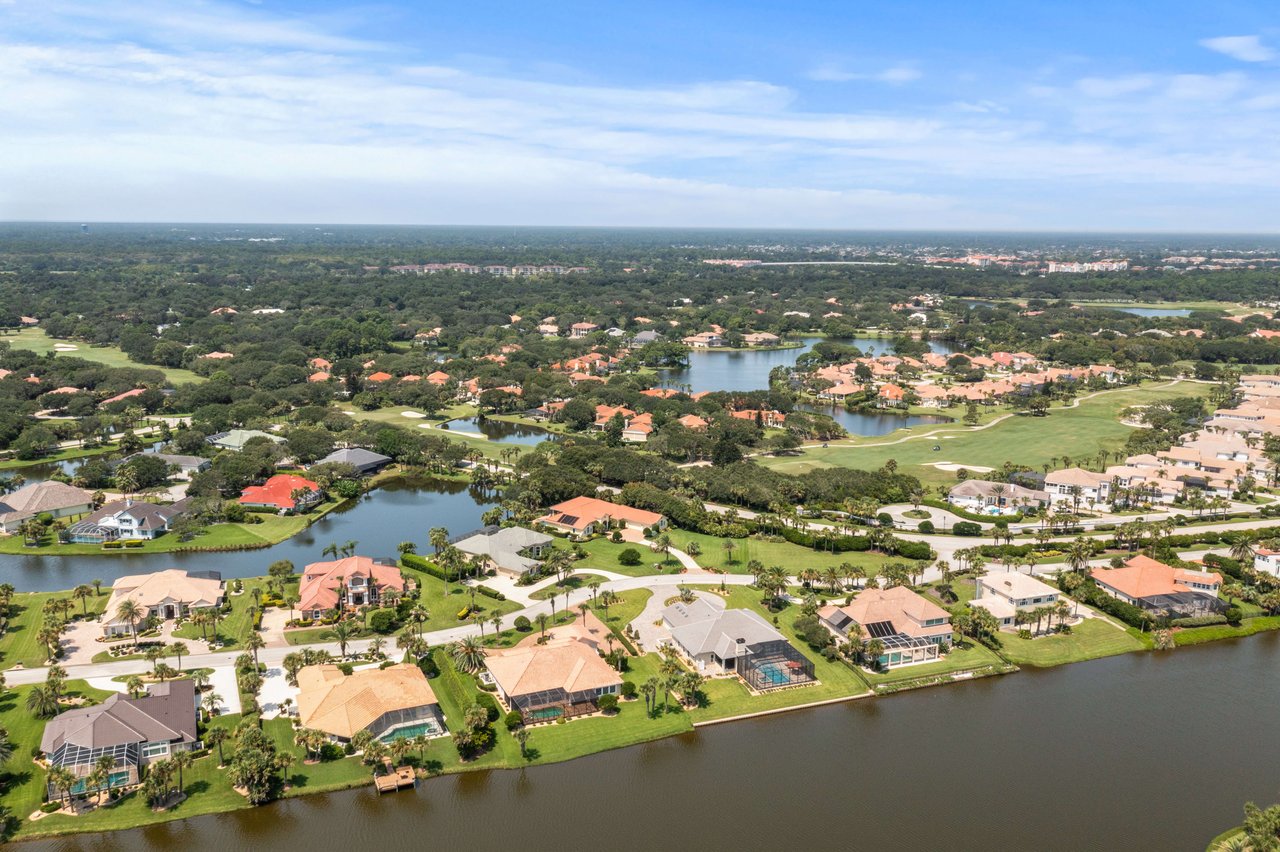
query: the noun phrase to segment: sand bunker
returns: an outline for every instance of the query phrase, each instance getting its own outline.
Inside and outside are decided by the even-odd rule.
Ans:
[[[56,351],[63,352],[78,351],[78,346],[67,344],[56,344],[52,347]]]
[[[948,462],[937,462],[930,465],[940,470],[952,472],[962,469],[982,473],[991,472],[994,468],[976,465],[966,464],[960,464]]]
[[[413,411],[400,411],[401,416],[408,418],[415,419],[422,419],[426,417],[424,413]]]

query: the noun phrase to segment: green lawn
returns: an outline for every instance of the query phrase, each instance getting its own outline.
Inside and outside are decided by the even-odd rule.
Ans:
[[[587,586],[593,581],[605,582],[606,578],[600,575],[584,572],[571,575],[562,583],[556,583],[531,593],[529,597],[533,600],[548,600],[553,596],[562,596],[566,589],[572,591]]]
[[[368,411],[357,408],[348,403],[340,403],[336,406],[345,411],[355,419],[366,420],[409,428],[415,428],[424,424],[438,425],[446,419],[472,416],[477,412],[473,406],[458,405],[442,410],[433,417],[407,406],[398,406]],[[505,451],[515,451],[516,455],[530,451],[532,447],[520,444],[500,443],[447,430],[432,429],[429,433],[447,437],[478,450],[488,459],[503,460]],[[403,417],[403,411],[416,411],[424,416],[420,418]]]
[[[840,442],[827,448],[811,447],[796,455],[758,458],[759,464],[788,473],[799,473],[821,467],[838,466],[874,470],[893,458],[902,471],[916,476],[927,485],[955,484],[955,474],[932,466],[944,462],[998,468],[1006,461],[1037,469],[1064,455],[1089,465],[1100,450],[1114,451],[1122,448],[1132,428],[1119,422],[1119,412],[1126,407],[1182,396],[1205,396],[1212,390],[1210,385],[1182,382],[1172,385],[1162,382],[1107,391],[1068,409],[1056,403],[1047,417],[1013,416],[991,427],[975,430],[962,426],[923,425],[888,438],[869,438]]]
[[[606,538],[596,538],[579,544],[585,552],[586,557],[573,563],[574,570],[580,572],[589,572],[593,569],[631,576],[649,576],[659,573],[676,573],[681,566],[672,556],[666,565],[655,571],[654,565],[662,562],[661,555],[648,549],[645,544],[615,543]],[[640,552],[642,558],[639,565],[623,565],[618,560],[618,555],[628,549],[634,549]],[[555,545],[568,550],[572,545],[561,539],[557,539]]]
[[[724,548],[725,539],[682,530],[674,529],[669,532],[674,546],[685,551],[691,542],[697,542],[701,552],[693,558],[702,566],[734,574],[749,574],[747,566],[752,559],[758,560],[767,567],[780,565],[793,574],[805,568],[812,567],[821,570],[847,563],[862,567],[870,577],[876,575],[886,560],[882,555],[863,552],[834,553],[813,550],[784,540],[768,540],[758,537],[742,539],[726,539],[735,545],[731,556]]]
[[[916,681],[927,681],[969,671],[989,673],[1010,668],[994,652],[974,641],[962,646],[956,645],[940,661],[897,668],[881,673],[864,672],[865,676],[877,689],[898,687]]]
[[[11,603],[12,613],[8,627],[0,638],[0,667],[9,668],[19,663],[26,667],[39,667],[47,664],[47,655],[44,647],[35,639],[44,621],[43,607],[46,601],[53,599],[70,599],[70,592],[26,593],[15,594]],[[100,595],[95,595],[74,603],[74,616],[80,616],[85,609],[91,615],[99,613],[105,608],[108,598],[107,589]]]
[[[157,370],[164,373],[169,384],[176,384],[205,381],[202,377],[187,369],[163,367],[135,362],[116,346],[97,346],[79,341],[50,338],[42,328],[23,328],[14,334],[6,334],[2,339],[9,342],[12,349],[24,349],[44,356],[52,351],[56,355],[70,356],[116,368],[125,367]],[[53,348],[59,344],[77,346],[75,351],[59,352]]]
[[[178,551],[225,549],[249,549],[268,546],[291,538],[338,505],[342,501],[325,501],[306,514],[281,516],[262,513],[254,515],[263,521],[257,524],[221,523],[211,525],[190,541],[182,541],[177,535],[167,534],[143,543],[140,547],[105,549],[100,544],[60,544],[51,535],[47,535],[39,546],[27,547],[21,535],[0,536],[0,554],[45,555],[79,555],[156,553]]]
[[[1280,616],[1268,616],[1243,620],[1239,626],[1225,624],[1185,629],[1179,629],[1174,632],[1174,639],[1177,646],[1195,645],[1213,641],[1243,637],[1266,631],[1280,629]]]
[[[265,589],[266,578],[248,578],[243,580],[244,590],[243,594],[232,594],[228,592],[227,598],[231,605],[231,613],[223,615],[216,628],[219,637],[230,644],[220,650],[232,650],[242,647],[253,628],[249,609],[254,606],[256,598],[253,593],[255,589]],[[197,640],[201,638],[201,628],[189,621],[174,631],[175,639]],[[205,626],[205,635],[212,636],[212,628]],[[235,580],[230,580],[227,585],[229,590],[234,584]],[[296,592],[296,585],[291,589]]]
[[[1074,626],[1070,635],[1056,634],[1030,639],[1023,639],[1014,634],[1001,632],[1000,637],[1003,644],[1001,653],[1013,663],[1044,668],[1108,656],[1144,650],[1145,646],[1137,639],[1101,618],[1089,618]]]

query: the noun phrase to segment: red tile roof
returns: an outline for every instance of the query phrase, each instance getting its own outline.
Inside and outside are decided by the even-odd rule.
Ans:
[[[320,486],[313,481],[294,474],[278,474],[269,478],[263,485],[246,487],[238,502],[247,505],[269,505],[284,509],[294,509],[296,502],[291,495],[296,489],[304,489],[312,491],[320,491]]]

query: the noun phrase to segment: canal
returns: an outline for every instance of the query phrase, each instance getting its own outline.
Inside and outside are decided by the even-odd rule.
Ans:
[[[428,549],[427,536],[432,527],[445,527],[454,535],[479,527],[481,514],[496,504],[476,495],[466,483],[439,479],[395,480],[333,511],[293,538],[264,549],[222,552],[78,555],[0,555],[0,574],[19,591],[48,591],[68,589],[96,578],[108,585],[119,576],[176,567],[191,571],[220,571],[224,579],[264,575],[270,562],[288,558],[298,569],[310,562],[326,559],[322,552],[329,543],[359,542],[358,552],[370,556],[395,556],[397,543],[410,538],[424,551]]]
[[[1270,635],[1159,654],[1136,654],[705,728],[684,736],[546,767],[442,777],[422,783],[418,790],[379,798],[367,789],[292,800],[260,808],[113,834],[24,844],[23,852],[218,849],[224,852],[299,849],[328,850],[503,849],[556,852],[575,846],[629,850],[659,849],[1128,850],[1203,850],[1210,837],[1240,821],[1242,802],[1274,803],[1280,794],[1280,738],[1276,734],[1280,681],[1274,674],[1280,636]]]

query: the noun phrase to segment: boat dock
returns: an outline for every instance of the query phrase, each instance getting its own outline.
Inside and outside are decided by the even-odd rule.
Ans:
[[[383,775],[374,775],[375,788],[379,794],[387,792],[395,792],[404,788],[413,788],[416,784],[416,775],[411,766],[402,766]]]

